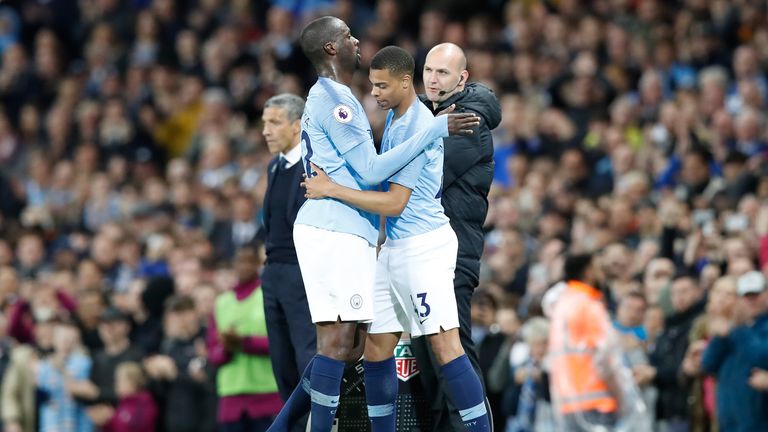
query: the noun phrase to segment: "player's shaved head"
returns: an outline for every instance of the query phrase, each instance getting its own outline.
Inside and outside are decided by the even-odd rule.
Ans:
[[[370,68],[377,70],[388,70],[394,76],[401,77],[405,75],[413,76],[415,67],[413,57],[405,50],[396,46],[387,46],[376,53],[376,55],[372,58]]]
[[[312,63],[316,67],[326,61],[326,54],[324,48],[326,44],[336,42],[346,27],[346,24],[338,18],[330,16],[324,16],[311,21],[302,31],[300,37],[300,42],[302,50],[307,57]]]
[[[462,48],[452,43],[441,43],[432,48],[427,55],[427,59],[433,58],[436,63],[451,67],[460,72],[467,68],[467,61],[466,56]]]

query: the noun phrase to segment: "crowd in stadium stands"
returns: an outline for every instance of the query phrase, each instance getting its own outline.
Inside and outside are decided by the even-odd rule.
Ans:
[[[216,358],[227,354],[209,352],[206,335],[216,297],[242,282],[233,264],[238,248],[257,246],[268,153],[260,128],[263,101],[283,91],[304,96],[315,75],[296,43],[297,33],[310,17],[328,13],[345,19],[361,42],[363,68],[378,49],[394,43],[412,52],[420,72],[427,51],[439,42],[453,42],[466,49],[471,80],[489,85],[501,100],[504,119],[494,132],[496,171],[491,193],[481,283],[473,299],[473,337],[479,351],[497,428],[515,418],[534,377],[537,430],[548,430],[546,343],[549,330],[541,302],[546,292],[560,280],[566,252],[597,252],[602,287],[635,378],[642,389],[650,419],[664,431],[763,430],[768,426],[768,299],[766,282],[755,271],[768,274],[768,4],[751,0],[521,0],[517,1],[279,0],[6,0],[0,4],[0,369],[3,376],[0,412],[5,432],[129,430],[119,419],[141,413],[147,425],[135,430],[212,431],[217,423]],[[366,72],[357,74],[354,90],[369,113],[377,142],[385,121],[371,96]]]

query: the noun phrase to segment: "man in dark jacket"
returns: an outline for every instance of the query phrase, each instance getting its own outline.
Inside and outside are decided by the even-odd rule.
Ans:
[[[167,432],[211,432],[215,430],[216,402],[214,380],[215,372],[206,360],[205,337],[206,331],[200,324],[193,299],[186,295],[174,295],[165,302],[164,335],[158,354],[147,358],[144,362],[145,369],[150,378],[150,388],[161,407],[160,430]]]
[[[738,281],[737,291],[749,321],[747,324],[731,330],[731,322],[713,319],[708,323],[710,332],[714,335],[704,353],[702,359],[702,368],[705,372],[715,375],[718,381],[717,394],[717,414],[720,430],[733,432],[768,430],[768,394],[753,387],[754,383],[750,376],[760,369],[768,369],[768,284],[761,272],[753,271],[741,276]]]
[[[664,426],[663,430],[672,432],[689,430],[689,420],[687,404],[689,389],[682,388],[681,371],[681,365],[689,344],[688,336],[694,320],[703,312],[706,301],[703,297],[703,292],[694,279],[688,276],[681,276],[674,280],[671,287],[671,297],[674,313],[666,319],[664,330],[657,340],[655,350],[651,353],[650,357],[653,380],[659,391],[657,403],[657,418]]]
[[[293,240],[293,227],[299,210],[306,200],[301,183],[304,170],[300,162],[301,156],[301,119],[304,109],[304,100],[298,96],[285,93],[274,96],[265,102],[262,118],[263,122],[263,135],[271,153],[275,155],[268,167],[267,187],[263,207],[263,224],[258,236],[264,239],[266,262],[261,275],[270,352],[273,370],[282,400],[287,401],[316,352],[316,332],[311,318],[305,290]],[[294,424],[294,431],[304,431],[306,424],[305,418]]]
[[[462,49],[450,42],[434,46],[427,55],[423,72],[423,80],[426,93],[419,98],[435,114],[455,104],[456,113],[471,112],[480,116],[480,124],[472,135],[444,138],[444,173],[442,191],[442,203],[451,225],[458,238],[458,256],[454,282],[454,287],[460,323],[460,336],[463,347],[478,374],[481,374],[476,351],[471,338],[470,305],[472,294],[479,281],[480,259],[483,251],[484,241],[482,228],[488,209],[487,197],[493,178],[494,168],[491,130],[497,127],[501,120],[501,108],[497,98],[489,88],[479,83],[467,83],[468,75],[466,58]],[[427,399],[433,401],[434,430],[464,430],[460,417],[454,407],[448,407],[448,401],[437,382],[435,359],[420,337],[414,340],[414,348],[426,391],[435,393],[426,395]]]
[[[130,327],[130,319],[116,308],[109,308],[101,315],[98,327],[98,333],[105,347],[93,354],[93,364],[90,371],[89,380],[69,383],[68,389],[72,395],[76,397],[82,402],[88,404],[108,404],[114,406],[119,402],[115,390],[115,372],[119,364],[126,362],[139,362],[145,354],[136,346],[131,344],[129,337]]]

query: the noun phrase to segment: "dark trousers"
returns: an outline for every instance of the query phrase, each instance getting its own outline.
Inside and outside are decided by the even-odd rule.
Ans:
[[[274,418],[269,417],[254,419],[244,415],[236,422],[219,423],[218,432],[264,432],[268,429]]]
[[[457,409],[449,399],[443,390],[446,386],[443,378],[439,371],[440,367],[425,337],[420,337],[412,340],[412,346],[420,372],[423,387],[427,401],[432,401],[432,430],[441,432],[452,431],[462,431],[466,430]],[[468,285],[456,285],[454,289],[460,326],[459,331],[461,343],[484,388],[483,377],[475,347],[471,337],[471,321],[470,317],[471,303],[471,298],[475,288]],[[489,419],[491,418],[491,412],[486,399]]]
[[[280,395],[283,401],[287,401],[296,386],[305,368],[316,352],[316,330],[311,318],[301,275],[298,264],[268,263],[262,273],[262,283],[266,320],[272,365]]]

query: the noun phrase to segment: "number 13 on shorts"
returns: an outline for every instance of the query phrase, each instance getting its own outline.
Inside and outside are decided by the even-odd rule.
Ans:
[[[431,311],[430,305],[426,301],[427,292],[419,293],[416,296],[420,301],[418,313],[420,318],[424,318],[428,317]]]

